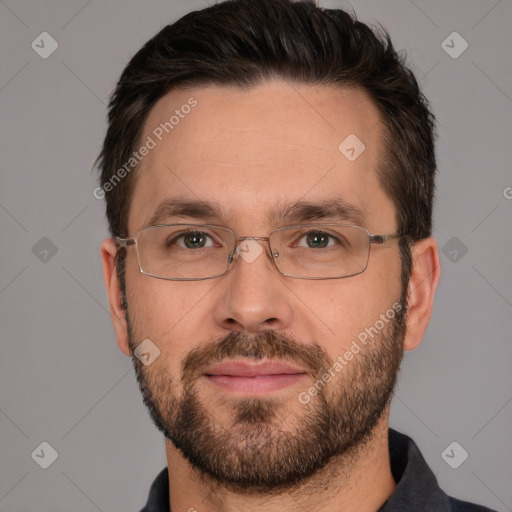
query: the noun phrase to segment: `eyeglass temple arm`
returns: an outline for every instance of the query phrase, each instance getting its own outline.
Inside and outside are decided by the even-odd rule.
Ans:
[[[382,244],[388,241],[393,239],[397,239],[402,237],[406,234],[402,234],[398,233],[400,234],[396,234],[374,235],[370,235],[370,244]]]
[[[134,238],[126,238],[114,237],[114,241],[119,245],[122,247],[128,247],[136,244],[136,242]]]

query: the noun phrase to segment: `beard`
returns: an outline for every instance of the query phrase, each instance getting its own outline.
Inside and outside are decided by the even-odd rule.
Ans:
[[[217,393],[206,402],[201,394],[204,370],[212,364],[232,358],[245,358],[288,361],[300,365],[313,379],[298,391],[304,392],[325,375],[334,363],[318,343],[303,344],[277,331],[265,330],[253,336],[233,331],[223,339],[192,349],[181,363],[181,394],[176,389],[178,379],[156,363],[146,367],[133,355],[132,360],[143,400],[155,425],[201,475],[216,484],[237,493],[250,494],[282,492],[299,486],[336,459],[341,463],[356,459],[359,452],[372,438],[375,429],[391,400],[403,354],[402,343],[405,335],[406,299],[401,301],[402,309],[323,387],[305,404],[298,399],[298,394],[279,398],[269,396],[236,398]],[[130,344],[133,353],[136,343],[132,325],[126,309]],[[216,416],[216,411],[221,411],[223,420]],[[230,420],[225,420],[228,411]]]

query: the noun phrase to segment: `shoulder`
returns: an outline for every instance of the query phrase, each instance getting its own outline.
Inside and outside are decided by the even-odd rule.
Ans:
[[[388,500],[387,507],[382,508],[380,512],[391,512],[391,510],[407,510],[414,503],[414,510],[445,512],[497,512],[484,506],[457,499],[447,495],[439,486],[438,482],[423,456],[417,444],[408,436],[389,427],[389,451],[392,474],[397,484],[395,491]]]
[[[449,496],[450,508],[451,512],[497,512],[493,510],[484,506],[459,500]]]

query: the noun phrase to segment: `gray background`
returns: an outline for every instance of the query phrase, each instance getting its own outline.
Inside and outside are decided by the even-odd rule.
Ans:
[[[117,350],[101,273],[99,245],[107,234],[103,202],[94,198],[95,174],[90,171],[105,132],[105,103],[128,58],[161,27],[191,10],[206,7],[206,1],[124,0],[21,1],[0,0],[0,163],[2,174],[0,196],[1,251],[0,256],[0,511],[135,511],[144,505],[151,480],[165,464],[164,443],[143,406],[129,360]],[[504,511],[512,511],[512,378],[511,373],[512,291],[511,196],[512,73],[510,68],[512,4],[510,0],[446,1],[371,0],[351,4],[362,21],[380,22],[390,31],[396,47],[407,50],[409,60],[433,106],[439,125],[438,155],[439,173],[434,233],[444,252],[441,256],[443,271],[431,325],[421,347],[406,355],[392,409],[391,425],[414,437],[446,492]],[[470,454],[468,460],[453,470],[440,455],[455,440]],[[58,452],[58,459],[47,469],[42,469],[30,455],[45,440]],[[60,46],[45,60],[30,47],[43,30],[49,32]],[[441,45],[454,30],[468,42],[468,49],[454,60]],[[320,4],[329,7],[351,7],[349,2],[330,0]],[[447,40],[452,52],[462,49],[460,40]],[[452,461],[461,456],[460,448],[455,449]]]

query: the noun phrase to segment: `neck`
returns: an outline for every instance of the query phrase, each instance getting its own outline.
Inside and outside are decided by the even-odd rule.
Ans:
[[[170,441],[166,440],[166,451],[169,473],[170,504],[172,512],[201,512],[208,509],[217,512],[237,512],[241,510],[265,510],[265,512],[275,512],[284,510],[292,512],[323,512],[335,510],[342,512],[376,512],[397,487],[391,472],[388,444],[389,408],[374,430],[372,438],[363,446],[358,446],[355,450],[332,459],[328,465],[295,488],[274,493],[259,494],[242,494],[233,492],[197,472],[173,445]]]

